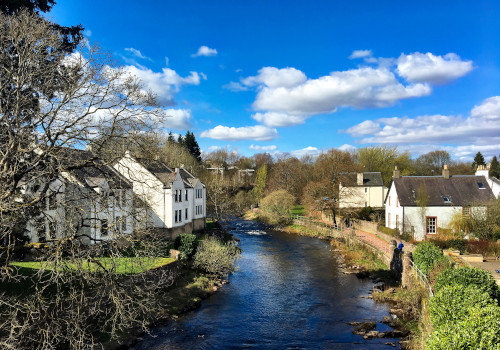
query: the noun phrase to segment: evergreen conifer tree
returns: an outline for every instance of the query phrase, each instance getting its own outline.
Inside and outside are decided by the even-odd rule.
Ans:
[[[496,156],[494,156],[491,161],[490,168],[490,173],[489,171],[490,176],[498,178],[500,178],[500,164]]]
[[[481,165],[486,165],[484,158],[484,156],[480,153],[482,152],[478,152],[476,155],[472,164],[473,168],[476,168]]]
[[[200,148],[197,142],[193,133],[189,131],[187,131],[187,132],[184,139],[184,144],[187,149],[193,157],[197,159],[198,162],[201,162],[201,153]]]
[[[167,141],[170,143],[176,142],[175,141],[174,137],[173,135],[171,131],[170,131],[168,135]]]

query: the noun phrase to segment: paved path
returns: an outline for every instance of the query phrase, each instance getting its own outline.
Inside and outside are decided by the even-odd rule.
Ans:
[[[375,235],[374,234],[358,230],[354,230],[357,237],[366,242],[372,246],[376,248],[382,252],[390,258],[392,256],[392,252],[390,250],[390,244],[384,240]]]

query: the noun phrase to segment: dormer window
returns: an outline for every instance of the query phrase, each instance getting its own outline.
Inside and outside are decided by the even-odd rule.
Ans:
[[[442,196],[444,203],[449,204],[451,204],[451,200],[449,196],[444,196],[443,197]]]
[[[485,189],[485,187],[483,183],[481,182],[477,182],[477,184],[480,190],[481,189]]]

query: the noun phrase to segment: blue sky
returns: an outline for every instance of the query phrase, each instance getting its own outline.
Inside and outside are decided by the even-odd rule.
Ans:
[[[184,134],[188,129],[193,131],[202,149],[206,151],[227,147],[246,155],[262,152],[289,152],[298,156],[308,153],[313,155],[330,148],[346,149],[381,144],[396,145],[402,150],[408,149],[414,156],[438,149],[445,149],[458,159],[470,160],[479,150],[488,158],[500,154],[500,6],[496,1],[292,1],[108,1],[104,2],[60,0],[49,14],[52,19],[64,25],[83,24],[91,42],[96,42],[153,90],[170,115],[165,130]]]

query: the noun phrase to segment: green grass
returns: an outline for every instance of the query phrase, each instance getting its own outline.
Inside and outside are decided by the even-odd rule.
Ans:
[[[120,258],[101,258],[95,259],[96,262],[86,260],[82,260],[77,262],[64,262],[57,268],[61,270],[66,269],[75,269],[82,268],[91,271],[98,271],[104,268],[108,271],[118,274],[136,274],[170,264],[176,259],[159,257],[155,258],[136,258],[122,257]],[[21,268],[38,270],[43,269],[49,271],[55,268],[54,262],[41,261],[39,262],[13,262],[10,264]]]
[[[305,215],[305,209],[303,205],[296,205],[290,210],[290,214],[293,215],[297,215],[301,216]]]

